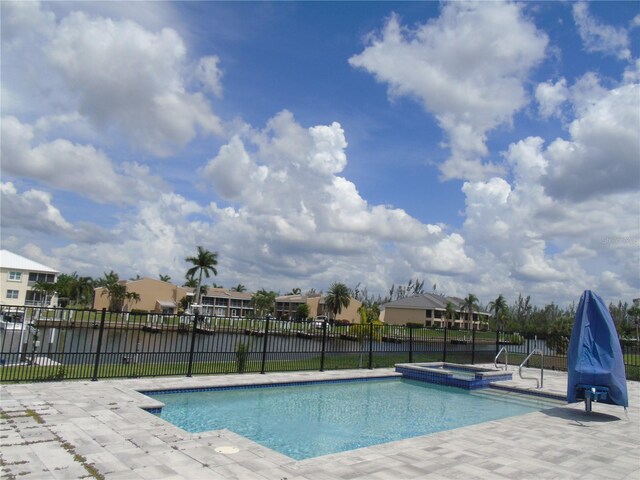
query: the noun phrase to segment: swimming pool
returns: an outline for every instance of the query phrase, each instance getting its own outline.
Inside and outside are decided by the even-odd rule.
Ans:
[[[472,391],[396,378],[263,388],[249,388],[180,393],[146,393],[151,397],[164,403],[160,417],[190,432],[198,432],[228,429],[271,449],[298,460],[360,448],[541,410],[556,405],[543,398],[528,398],[524,401],[513,402],[514,395],[492,395],[490,399],[479,391]]]

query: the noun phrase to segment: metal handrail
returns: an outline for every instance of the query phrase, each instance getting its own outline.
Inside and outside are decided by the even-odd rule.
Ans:
[[[535,379],[537,383],[537,387],[538,389],[543,387],[544,371],[544,352],[540,349],[534,349],[525,359],[519,366],[519,374],[520,378],[525,379]],[[540,380],[535,377],[524,377],[522,374],[522,369],[525,364],[530,358],[533,354],[539,354],[541,357],[541,365]]]
[[[499,351],[494,360],[494,365],[496,369],[500,369],[499,368],[497,364],[498,359],[501,353],[504,351],[505,355],[505,363],[504,370],[507,371],[508,367],[508,351],[507,349],[504,345]]]

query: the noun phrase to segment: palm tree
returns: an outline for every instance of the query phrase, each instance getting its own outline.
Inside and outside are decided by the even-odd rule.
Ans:
[[[301,293],[301,289],[297,287],[295,288],[294,288],[286,295],[300,295]]]
[[[40,301],[42,302],[42,306],[46,306],[50,303],[51,298],[56,292],[56,284],[40,280],[37,280],[32,287],[32,291],[40,293]]]
[[[194,265],[187,272],[186,276],[189,277],[195,278],[196,273],[198,273],[198,281],[196,293],[196,304],[200,305],[202,279],[203,273],[208,279],[210,276],[210,272],[217,276],[217,271],[215,267],[218,263],[217,258],[217,252],[212,252],[205,249],[201,246],[197,246],[197,256],[187,257],[184,260]]]
[[[272,313],[275,305],[275,300],[277,296],[277,293],[272,291],[266,291],[265,289],[261,289],[255,293],[252,298],[251,301],[254,311],[256,317],[260,318]]]
[[[455,320],[456,315],[457,311],[456,307],[454,303],[450,301],[448,301],[446,307],[445,314],[446,320],[451,320],[451,321]]]
[[[508,307],[506,300],[501,293],[497,298],[489,303],[489,311],[493,312],[496,323],[496,328],[501,331],[504,327],[503,323],[506,312]]]
[[[245,292],[247,287],[242,284],[238,284],[238,285],[230,289],[233,291],[240,292]]]
[[[462,311],[467,311],[467,323],[471,325],[473,311],[479,310],[478,299],[476,295],[469,293],[467,297],[463,301],[461,308]]]
[[[159,279],[164,282],[169,282],[171,278],[169,275],[167,275],[159,274]]]
[[[198,286],[198,280],[192,277],[187,277],[185,283],[182,285],[185,287],[196,289]]]
[[[348,287],[342,283],[333,283],[330,287],[326,296],[325,297],[325,305],[329,312],[333,314],[333,319],[335,320],[338,314],[341,313],[342,309],[348,307],[350,303],[350,296]]]

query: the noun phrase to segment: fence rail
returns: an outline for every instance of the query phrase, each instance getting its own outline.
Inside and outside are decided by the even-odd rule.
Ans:
[[[0,306],[0,382],[47,381],[67,379],[86,379],[125,378],[151,376],[219,374],[231,373],[390,367],[397,363],[437,361],[464,363],[491,363],[502,346],[508,347],[510,364],[517,365],[535,348],[544,350],[545,368],[563,370],[567,368],[566,339],[531,338],[500,332],[421,328],[387,325],[336,325],[263,319],[231,318],[197,315],[136,314],[89,310]],[[640,381],[640,351],[637,343],[623,346],[627,378]],[[531,359],[529,366],[537,367],[539,360]]]

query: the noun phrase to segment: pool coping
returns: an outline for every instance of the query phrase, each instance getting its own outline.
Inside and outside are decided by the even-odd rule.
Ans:
[[[57,478],[79,478],[70,473],[74,457],[61,446],[69,445],[108,480],[149,479],[168,480],[202,478],[213,479],[366,480],[429,478],[436,480],[459,478],[493,479],[534,478],[636,478],[640,473],[640,441],[637,437],[640,420],[640,383],[630,381],[630,408],[626,414],[620,407],[598,404],[594,415],[586,415],[579,403],[553,409],[360,449],[296,461],[226,430],[191,435],[141,409],[151,401],[139,391],[178,388],[192,388],[228,385],[268,384],[282,382],[388,376],[398,376],[394,371],[372,370],[254,374],[184,378],[180,377],[89,382],[61,382],[41,384],[1,385],[0,405],[10,418],[1,420],[9,436],[2,441],[2,454],[10,473],[31,472],[30,478],[50,478],[43,471],[53,472],[52,459],[59,458]],[[562,395],[566,382],[566,372],[545,372],[545,387],[537,392]],[[521,392],[532,388],[531,383],[519,379],[507,383]],[[240,450],[235,454],[217,453],[216,448],[233,445]],[[25,415],[26,408],[41,417],[44,423],[39,425],[31,415]]]

